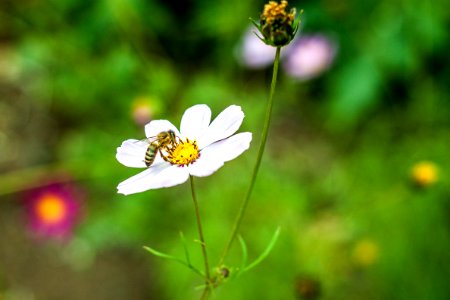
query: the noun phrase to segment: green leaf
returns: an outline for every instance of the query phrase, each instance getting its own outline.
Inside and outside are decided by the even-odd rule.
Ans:
[[[252,263],[243,269],[242,272],[248,271],[253,268],[255,267],[265,259],[270,253],[275,245],[280,233],[280,227],[278,227],[273,236],[271,240],[266,248],[262,254]]]
[[[240,245],[241,245],[242,255],[242,261],[241,265],[240,270],[244,270],[246,265],[247,265],[248,255],[247,247],[244,239],[239,235],[238,237]]]
[[[180,230],[180,238],[183,244],[184,251],[185,253],[186,261],[188,265],[191,265],[190,258],[188,250],[186,241],[184,236],[182,232]]]
[[[188,263],[181,259],[177,257],[163,253],[149,247],[145,246],[143,248],[152,254],[158,257],[174,261],[179,263],[187,267],[196,273],[204,278],[205,277],[204,273],[193,266],[192,264]]]

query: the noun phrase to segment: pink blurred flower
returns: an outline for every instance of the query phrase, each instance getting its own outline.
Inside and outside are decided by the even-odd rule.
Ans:
[[[287,74],[299,80],[307,80],[316,77],[328,69],[332,63],[335,57],[337,49],[336,43],[331,39],[323,35],[317,34],[319,35],[306,35],[299,38],[293,43],[286,55],[286,58],[283,62],[283,66]]]
[[[141,96],[134,99],[131,105],[131,114],[132,118],[137,125],[141,127],[148,123],[153,119],[154,115],[159,112],[160,108],[157,101],[150,97],[145,96]]]
[[[294,41],[287,46],[282,48],[280,57],[285,71],[289,76],[299,80],[307,80],[316,77],[328,69],[334,60],[337,50],[337,46],[334,40],[322,34],[316,34],[312,35],[305,35],[295,38]],[[255,34],[251,28],[246,31],[236,52],[236,56],[240,63],[244,66],[251,69],[261,69],[273,65],[276,48],[265,44]]]
[[[80,218],[80,207],[81,193],[75,186],[67,184],[58,184],[54,183],[31,191],[26,197],[25,201],[28,224],[32,233],[41,238],[53,238],[59,240],[68,240],[72,235],[74,227],[78,222]]]

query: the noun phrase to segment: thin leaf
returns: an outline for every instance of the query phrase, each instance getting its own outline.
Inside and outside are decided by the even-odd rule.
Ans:
[[[152,254],[158,257],[160,257],[166,259],[172,260],[181,264],[187,267],[196,273],[204,278],[205,277],[204,273],[196,268],[192,265],[177,257],[163,253],[149,247],[145,246],[143,248]]]
[[[203,284],[201,285],[196,286],[195,285],[194,290],[198,291],[199,290],[205,289],[208,285],[207,284]]]
[[[185,265],[188,266],[188,264],[184,261],[177,257],[160,252],[152,248],[145,246],[143,248],[154,255],[159,257],[176,261]]]
[[[247,265],[248,255],[247,247],[244,239],[239,235],[238,237],[240,245],[241,245],[242,255],[242,261],[241,265],[240,270],[244,270],[246,265]]]
[[[195,239],[194,238],[194,242],[200,244],[202,246],[206,244],[201,241],[202,240]]]
[[[278,227],[273,236],[271,240],[266,248],[262,254],[252,263],[243,269],[242,272],[248,271],[253,268],[255,267],[265,259],[270,253],[275,245],[280,233],[280,227]]]
[[[183,244],[183,246],[185,254],[186,260],[189,266],[190,264],[191,266],[190,258],[188,250],[186,241],[184,236],[182,232],[180,230],[180,238]]]

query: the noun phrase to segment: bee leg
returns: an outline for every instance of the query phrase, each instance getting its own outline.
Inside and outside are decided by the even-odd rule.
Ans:
[[[167,157],[166,158],[166,154],[165,156],[160,148],[159,151],[159,152],[161,156],[163,159],[164,160],[167,162],[171,163]]]

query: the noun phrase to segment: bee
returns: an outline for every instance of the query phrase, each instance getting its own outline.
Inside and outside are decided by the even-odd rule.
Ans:
[[[177,143],[177,138],[173,130],[169,130],[165,131],[159,133],[155,136],[153,141],[150,142],[148,147],[146,151],[144,161],[147,167],[150,167],[153,163],[158,152],[159,152],[162,158],[166,161],[168,160],[162,151],[168,152],[179,143]]]

